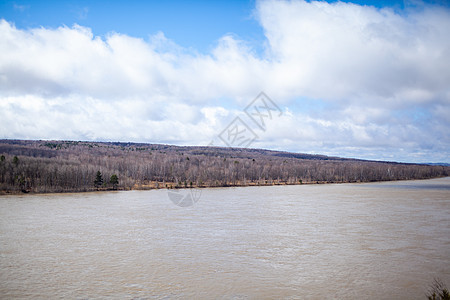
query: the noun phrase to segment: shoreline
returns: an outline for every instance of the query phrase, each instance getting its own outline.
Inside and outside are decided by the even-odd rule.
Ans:
[[[57,141],[0,140],[0,153],[2,157],[0,164],[0,195],[58,193],[76,193],[102,191],[229,187],[317,184],[352,183],[435,178],[450,175],[450,166],[365,160],[259,149],[213,147],[203,146],[178,146],[151,144]]]
[[[218,188],[247,187],[262,187],[271,186],[316,185],[343,184],[357,184],[374,183],[391,182],[423,180],[429,180],[443,178],[449,178],[450,176],[438,176],[440,177],[402,179],[382,180],[360,181],[316,181],[296,183],[277,182],[272,184],[266,183],[262,184],[258,183],[237,184],[217,185],[204,185],[198,186],[196,185],[191,187],[177,186],[173,183],[165,182],[167,183],[158,182],[161,186],[153,184],[157,182],[150,184],[143,184],[139,185],[135,184],[132,188],[107,188],[79,191],[74,190],[60,191],[45,191],[41,192],[31,191],[0,191],[0,196],[17,195],[31,195],[54,194],[71,194],[69,193],[78,194],[86,193],[105,192],[139,191],[160,190],[184,190],[195,189]]]

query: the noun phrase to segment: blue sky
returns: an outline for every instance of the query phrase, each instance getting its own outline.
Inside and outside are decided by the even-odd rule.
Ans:
[[[203,52],[211,49],[219,38],[228,33],[233,33],[246,40],[250,41],[254,40],[261,41],[264,37],[262,29],[252,16],[255,5],[255,1],[184,1],[180,0],[172,1],[140,1],[133,0],[129,1],[2,1],[0,8],[2,18],[12,21],[20,28],[26,28],[39,26],[50,27],[57,27],[62,25],[71,26],[75,23],[91,28],[94,34],[104,36],[112,31],[146,39],[160,31],[181,46]]]
[[[263,90],[282,110],[282,116],[271,121],[266,130],[254,129],[258,137],[251,147],[372,159],[414,162],[450,162],[450,63],[448,58],[450,51],[450,4],[447,0],[363,1],[264,1],[0,1],[0,138],[91,140],[150,142],[184,145],[223,145],[217,137],[237,115],[253,127],[244,109]]]

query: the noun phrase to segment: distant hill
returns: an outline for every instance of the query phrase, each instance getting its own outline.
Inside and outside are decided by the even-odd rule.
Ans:
[[[450,163],[426,163],[427,165],[440,166],[448,166],[446,167],[450,166]]]
[[[272,185],[350,182],[362,182],[413,179],[421,179],[445,176],[450,174],[449,165],[412,164],[363,160],[257,149],[195,146],[181,146],[139,143],[67,141],[8,140],[0,140],[0,172],[0,192],[5,193],[30,192],[68,192],[119,189],[185,188],[227,186]],[[110,180],[112,175],[117,175],[118,182]]]

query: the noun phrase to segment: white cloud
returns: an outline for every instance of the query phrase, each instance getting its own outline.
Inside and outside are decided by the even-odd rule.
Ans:
[[[270,51],[275,60],[280,62],[275,68],[281,78],[277,84],[283,85],[292,93],[318,98],[335,99],[361,98],[369,96],[391,97],[410,89],[420,89],[433,92],[446,90],[450,81],[450,62],[447,58],[450,50],[450,39],[448,35],[450,27],[450,13],[441,9],[426,7],[418,11],[411,11],[405,16],[401,16],[388,9],[378,10],[373,7],[361,6],[339,2],[332,4],[321,2],[305,2],[301,1],[283,2],[266,1],[259,4],[260,20],[266,31],[270,46]]]
[[[253,146],[287,150],[371,158],[426,161],[449,160],[450,138],[450,86],[450,10],[435,6],[412,7],[400,14],[390,10],[339,2],[331,4],[313,1],[259,1],[256,8],[256,15],[267,36],[265,54],[259,57],[246,43],[230,35],[223,36],[211,53],[198,53],[191,49],[184,49],[165,37],[161,32],[145,40],[113,32],[104,38],[94,36],[90,29],[76,25],[54,29],[40,28],[21,30],[4,20],[0,20],[0,138],[29,138],[143,141],[182,144],[208,144],[263,89],[286,112],[271,124],[265,132],[258,131],[259,140]],[[305,100],[319,99],[324,105],[311,108],[308,113],[298,109]]]

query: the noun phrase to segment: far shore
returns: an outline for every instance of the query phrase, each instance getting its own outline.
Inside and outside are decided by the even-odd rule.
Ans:
[[[122,187],[112,188],[108,187],[100,188],[95,188],[88,190],[71,190],[49,191],[35,191],[31,190],[27,191],[21,191],[17,190],[11,191],[0,190],[0,196],[5,195],[22,195],[53,194],[78,193],[108,192],[127,191],[135,191],[160,190],[165,189],[169,190],[194,189],[219,188],[236,187],[253,187],[276,186],[299,185],[336,184],[361,184],[368,183],[387,182],[427,180],[450,177],[448,176],[441,176],[439,177],[427,178],[405,179],[382,180],[362,181],[312,181],[293,183],[273,181],[272,183],[265,183],[251,182],[230,184],[218,185],[209,185],[205,184],[201,185],[184,186],[178,185],[173,182],[149,182],[145,184],[136,184],[131,187]]]

